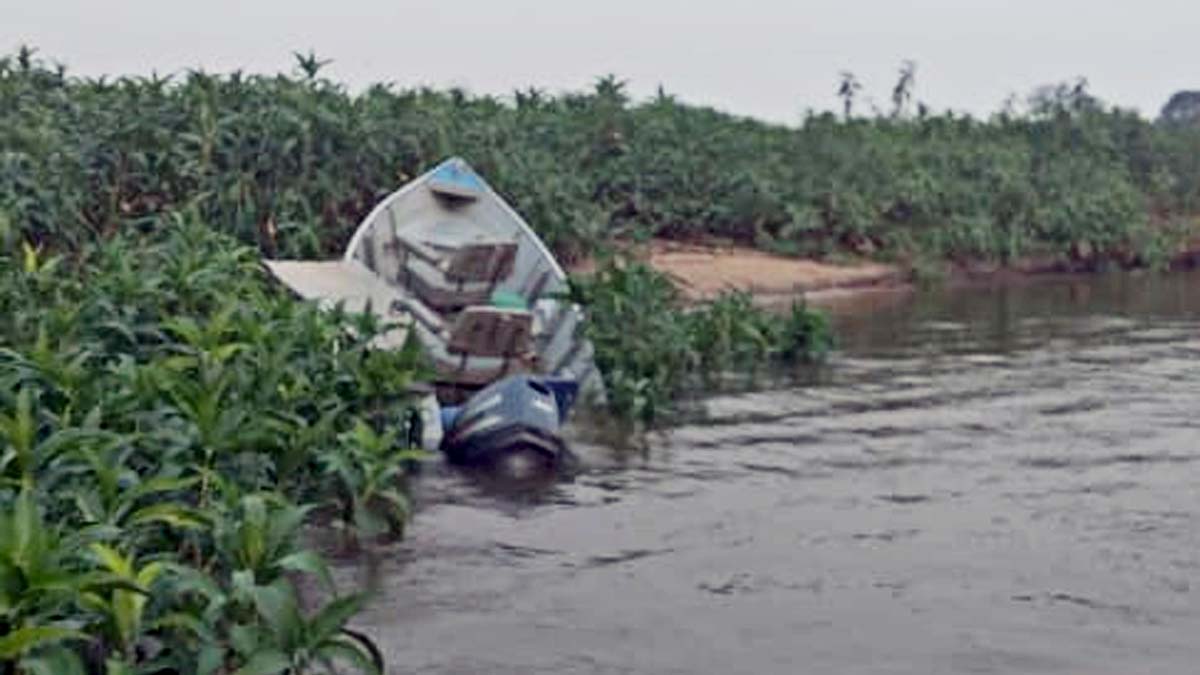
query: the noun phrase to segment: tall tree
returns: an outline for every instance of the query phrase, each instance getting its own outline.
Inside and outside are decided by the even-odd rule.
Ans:
[[[851,116],[855,99],[862,86],[854,74],[848,71],[844,71],[840,73],[840,84],[837,93],[838,97],[842,100],[844,116],[847,121]]]
[[[892,91],[893,117],[899,117],[904,111],[912,97],[912,92],[915,85],[916,63],[910,60],[905,60],[902,64],[899,72],[900,76]]]
[[[1166,123],[1200,125],[1200,91],[1192,90],[1185,90],[1174,93],[1162,109],[1160,115],[1160,120]]]

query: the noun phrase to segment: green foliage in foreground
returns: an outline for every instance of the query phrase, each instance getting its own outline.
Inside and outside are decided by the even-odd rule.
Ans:
[[[793,305],[789,313],[774,313],[756,307],[746,292],[727,292],[708,303],[688,308],[670,278],[643,263],[607,260],[592,277],[571,279],[571,298],[586,308],[589,318],[584,330],[595,346],[597,364],[604,378],[610,407],[621,416],[652,423],[664,413],[678,412],[677,397],[698,384],[715,385],[727,372],[756,372],[766,367],[782,368],[823,359],[834,343],[825,315],[801,305]]]
[[[360,537],[401,530],[406,514],[402,465],[415,456],[392,443],[407,384],[423,372],[414,351],[374,352],[366,344],[384,328],[367,318],[317,310],[269,287],[253,250],[233,245],[225,236],[175,219],[166,220],[150,238],[125,235],[65,257],[50,257],[27,245],[0,250],[0,479],[0,673],[307,673],[331,671],[333,663],[367,673],[378,670],[373,645],[344,628],[361,598],[337,594],[323,561],[300,543],[300,527],[314,519],[340,521]],[[326,604],[302,611],[297,582],[307,576]]]
[[[449,155],[461,154],[497,187],[566,261],[616,237],[726,238],[787,253],[816,255],[843,250],[902,259],[964,257],[1003,260],[1034,254],[1145,264],[1173,247],[1178,231],[1171,224],[1200,210],[1200,125],[1148,122],[1133,113],[1103,106],[1080,85],[1046,90],[1024,113],[1000,113],[985,121],[956,115],[907,114],[914,81],[910,67],[893,114],[868,117],[810,115],[797,127],[772,125],[683,104],[664,94],[640,104],[629,101],[621,81],[604,77],[592,91],[549,96],[537,90],[516,92],[509,101],[452,90],[399,90],[379,84],[354,95],[318,74],[323,62],[306,56],[296,77],[183,73],[171,78],[75,79],[25,53],[0,61],[0,220],[31,240],[69,246],[155,220],[161,213],[190,204],[213,226],[271,254],[307,258],[338,253],[358,221],[382,196]]]

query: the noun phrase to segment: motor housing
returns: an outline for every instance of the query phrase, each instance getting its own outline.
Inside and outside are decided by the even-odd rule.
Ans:
[[[561,433],[568,411],[574,402],[578,387],[574,381],[560,378],[549,378],[521,374],[509,376],[495,382],[476,393],[460,407],[443,407],[441,414],[442,427],[445,431],[440,447],[451,463],[476,466],[495,465],[517,456],[531,459],[550,469],[560,469],[573,459]]]

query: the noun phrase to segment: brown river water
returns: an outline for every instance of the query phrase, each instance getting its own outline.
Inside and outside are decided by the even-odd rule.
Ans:
[[[815,384],[709,398],[705,417],[650,438],[642,452],[579,444],[585,467],[579,477],[534,495],[507,496],[469,477],[438,469],[419,481],[420,507],[408,538],[370,563],[343,563],[339,576],[372,585],[371,603],[355,623],[378,640],[394,673],[1200,673],[1200,274],[1111,276],[861,298],[835,313],[841,348]]]

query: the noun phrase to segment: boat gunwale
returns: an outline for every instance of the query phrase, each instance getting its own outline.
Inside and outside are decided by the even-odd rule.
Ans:
[[[484,179],[465,160],[458,156],[454,156],[445,160],[386,196],[360,221],[342,256],[344,260],[352,260],[367,230],[372,227],[377,217],[381,216],[393,203],[419,187],[427,187],[432,176],[444,165],[455,162],[465,165],[480,182],[485,190],[482,197],[486,197],[499,204],[504,213],[514,221],[523,235],[532,243],[545,261],[549,262],[551,272],[555,274],[560,282],[567,283],[567,274],[542,240],[520,214]]]

